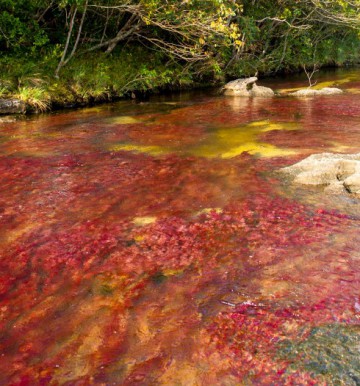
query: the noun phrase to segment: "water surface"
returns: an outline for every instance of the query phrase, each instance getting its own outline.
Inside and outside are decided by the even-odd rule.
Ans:
[[[337,85],[347,92],[341,95],[306,98],[277,97],[272,99],[223,97],[215,92],[169,95],[141,103],[121,102],[104,106],[27,118],[0,126],[0,273],[0,384],[19,385],[285,385],[360,385],[360,303],[359,200],[349,195],[326,196],[321,188],[303,188],[289,185],[277,172],[280,168],[294,163],[313,153],[329,152],[356,153],[360,151],[360,70],[319,74],[318,87]],[[304,79],[290,78],[263,81],[276,90],[291,90],[306,86]]]

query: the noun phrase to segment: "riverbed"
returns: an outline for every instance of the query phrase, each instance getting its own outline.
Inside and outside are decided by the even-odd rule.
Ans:
[[[358,153],[360,149],[360,70],[350,69],[319,73],[316,87],[337,86],[345,91],[340,95],[300,98],[281,96],[270,98],[225,97],[216,90],[156,96],[144,102],[125,101],[96,107],[28,117],[0,125],[0,385],[360,385],[360,199],[347,194],[329,196],[322,187],[303,187],[292,184],[277,171],[316,152]],[[303,76],[259,81],[283,94],[308,85]]]

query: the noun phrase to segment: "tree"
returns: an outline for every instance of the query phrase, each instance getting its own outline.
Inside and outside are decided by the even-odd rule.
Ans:
[[[228,68],[233,67],[233,72],[240,71],[242,65],[252,63],[253,71],[259,70],[263,72],[276,72],[281,70],[301,68],[304,63],[312,66],[316,63],[327,63],[340,62],[344,60],[343,53],[351,54],[359,45],[360,16],[360,1],[326,0],[276,0],[271,2],[264,0],[243,0],[243,13],[237,16],[237,22],[242,33],[243,46],[240,53],[234,50],[228,64]]]
[[[241,11],[241,7],[235,2],[231,0],[186,0],[182,1],[174,0],[163,1],[155,0],[103,1],[90,2],[78,0],[64,3],[68,31],[62,55],[56,71],[57,76],[60,70],[75,55],[80,42],[80,53],[90,52],[101,49],[110,54],[119,43],[131,40],[160,51],[169,56],[187,62],[193,62],[204,61],[215,55],[229,44],[240,45],[238,25],[233,21],[233,17]],[[83,28],[87,24],[87,28],[82,40],[81,36]],[[72,41],[72,51],[68,53]]]

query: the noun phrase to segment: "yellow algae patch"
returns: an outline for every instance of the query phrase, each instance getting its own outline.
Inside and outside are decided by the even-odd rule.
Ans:
[[[152,155],[158,155],[165,154],[169,152],[168,149],[158,146],[150,146],[131,144],[118,144],[110,147],[110,151],[129,151],[139,153],[144,153]]]
[[[222,213],[222,208],[214,207],[216,208],[205,208],[200,210],[196,212],[196,215],[207,214],[213,212],[218,213]]]
[[[341,79],[336,79],[329,81],[318,82],[313,86],[310,88],[317,90],[328,87],[336,87],[336,86],[345,84],[355,80],[353,77],[349,77]],[[278,92],[286,94],[289,93],[298,91],[303,89],[307,89],[309,87],[307,87],[304,82],[304,86],[292,88],[281,89],[277,90]]]
[[[155,334],[155,333],[152,329],[149,321],[147,317],[143,318],[138,318],[137,325],[138,323],[136,334],[141,343],[143,344],[149,341],[154,338]]]
[[[263,157],[271,157],[291,155],[296,153],[295,151],[288,149],[282,149],[272,145],[264,143],[253,143],[249,142],[242,146],[236,147],[227,152],[223,153],[221,157],[224,158],[231,158],[243,153],[243,152],[247,152],[253,155],[257,154]]]
[[[183,273],[184,271],[184,269],[164,269],[163,272],[164,276],[168,277],[171,276],[175,276]]]
[[[286,122],[273,122],[265,120],[248,123],[239,127],[216,129],[208,133],[207,138],[199,144],[188,147],[175,146],[171,147],[151,146],[139,145],[126,143],[113,145],[109,150],[112,151],[129,151],[149,154],[155,156],[178,152],[200,157],[211,158],[219,157],[222,158],[232,158],[244,152],[247,152],[265,157],[283,156],[294,154],[293,150],[281,148],[257,140],[259,134],[266,132],[280,130],[296,130],[299,124]]]
[[[257,121],[259,122],[254,122],[247,125],[249,127],[256,127],[262,130],[260,131],[263,132],[267,132],[277,130],[285,130],[289,131],[298,129],[298,125],[295,123],[280,123],[265,121]]]
[[[29,157],[40,158],[51,156],[58,154],[56,151],[50,151],[52,150],[46,151],[34,149],[24,150],[21,149],[19,150],[16,149],[15,151],[12,150],[4,152],[7,155],[11,155],[15,154],[21,156]]]
[[[344,145],[340,143],[334,142],[332,142],[331,145],[331,147],[329,147],[329,151],[339,153],[341,153],[349,151],[349,149],[352,149],[352,147],[347,145]]]
[[[269,157],[290,155],[295,153],[293,150],[281,148],[275,146],[267,143],[261,142],[257,140],[258,135],[264,132],[279,130],[296,130],[299,125],[292,123],[277,123],[266,121],[257,121],[246,124],[240,127],[223,129],[214,132],[207,141],[198,147],[191,149],[191,154],[209,158],[219,157],[224,158],[231,158],[246,152],[259,155],[263,157]]]
[[[135,118],[132,116],[120,116],[118,117],[113,117],[106,120],[106,123],[115,124],[135,124],[143,122],[139,119]]]
[[[307,87],[293,87],[295,88],[291,88],[277,89],[276,91],[281,94],[286,94],[298,91]]]
[[[144,226],[155,222],[156,221],[156,217],[154,216],[145,216],[141,217],[136,217],[133,219],[133,223],[137,226]]]
[[[351,93],[354,94],[360,94],[360,88],[348,88],[350,89],[346,89],[346,91]]]
[[[33,229],[34,227],[35,229],[36,224],[34,221],[30,221],[32,222],[26,223],[6,232],[5,233],[3,239],[4,237],[5,242],[10,243],[14,241]],[[0,239],[2,238],[0,235]]]
[[[312,88],[315,89],[321,89],[327,87],[334,87],[334,86],[343,84],[351,82],[352,79],[350,78],[344,78],[342,79],[320,82],[313,86]]]
[[[76,112],[79,113],[84,114],[93,113],[100,113],[106,111],[106,109],[102,107],[90,107],[86,108],[83,108]]]
[[[138,235],[134,237],[135,242],[140,242],[144,240],[145,238],[145,236],[143,235]]]
[[[157,380],[159,385],[183,385],[200,386],[204,384],[202,381],[203,379],[203,374],[200,369],[197,369],[194,364],[181,361],[178,362],[176,359],[173,359],[169,367],[165,371]]]

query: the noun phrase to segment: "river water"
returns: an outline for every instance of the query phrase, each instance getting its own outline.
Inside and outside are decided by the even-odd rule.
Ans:
[[[357,153],[360,148],[360,70],[319,73],[317,87],[336,85],[345,90],[345,94],[312,98],[277,97],[270,99],[224,97],[213,91],[161,96],[139,103],[127,101],[97,107],[26,118],[0,126],[0,385],[360,385],[360,200],[348,194],[327,196],[322,187],[306,188],[292,185],[277,171],[314,153],[330,152]],[[308,86],[304,78],[270,79],[260,83],[282,91]]]

